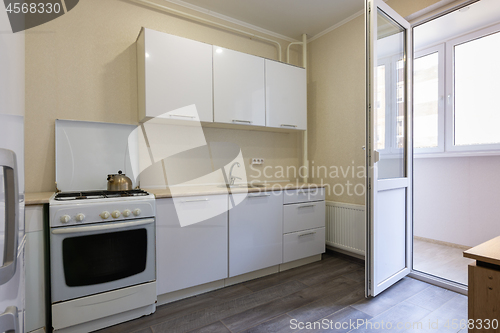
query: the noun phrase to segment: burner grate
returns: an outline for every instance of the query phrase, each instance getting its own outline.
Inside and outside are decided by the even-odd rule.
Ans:
[[[66,192],[56,193],[55,200],[61,201],[78,200],[93,199],[114,198],[125,197],[146,196],[150,194],[144,190],[138,189],[126,191],[109,191],[105,190],[99,191],[93,191],[71,192]]]

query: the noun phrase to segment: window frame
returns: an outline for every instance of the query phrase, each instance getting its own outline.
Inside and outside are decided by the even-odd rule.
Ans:
[[[437,153],[443,153],[445,150],[445,81],[446,83],[445,74],[445,43],[441,43],[436,45],[420,50],[414,54],[414,60],[434,53],[438,53],[438,94],[439,98],[438,105],[438,145],[435,147],[418,148],[414,146],[414,154]],[[413,106],[413,114],[415,111],[415,103]],[[414,113],[412,117],[416,117]],[[415,100],[413,100],[414,104]]]
[[[446,42],[446,70],[448,80],[446,80],[446,100],[445,119],[447,119],[445,133],[445,152],[480,152],[500,150],[500,143],[494,144],[480,144],[459,146],[455,145],[455,77],[455,63],[454,50],[455,46],[479,39],[493,34],[500,33],[500,23],[457,37]]]

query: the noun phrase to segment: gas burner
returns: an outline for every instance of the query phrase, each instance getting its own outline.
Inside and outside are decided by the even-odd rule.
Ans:
[[[95,191],[71,192],[65,192],[57,193],[54,199],[58,201],[83,200],[88,199],[100,199],[111,198],[130,197],[147,196],[150,194],[144,190],[138,189],[123,191],[109,191],[105,190]]]

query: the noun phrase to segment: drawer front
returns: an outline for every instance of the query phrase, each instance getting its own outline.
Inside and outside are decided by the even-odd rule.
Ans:
[[[500,300],[500,271],[489,268],[478,266],[476,266],[474,272],[473,281],[469,281],[469,297],[473,297],[474,307],[474,319],[483,319],[481,320],[498,318],[498,314],[500,309],[499,298]],[[500,330],[483,330],[477,329],[472,332],[499,332]],[[471,296],[470,289],[474,289]]]
[[[299,232],[291,233],[283,235],[283,262],[285,263],[323,253],[325,252],[325,227]]]
[[[284,204],[291,204],[296,203],[316,201],[320,201],[325,200],[325,188],[312,188],[310,189],[286,190],[284,190]]]
[[[325,227],[325,201],[320,201],[318,202],[310,202],[286,205],[284,207],[284,233],[289,233],[316,228]]]
[[[228,208],[228,195],[210,195],[208,196],[175,197],[173,200],[179,221],[180,226],[183,227],[201,222],[221,214],[227,212]]]

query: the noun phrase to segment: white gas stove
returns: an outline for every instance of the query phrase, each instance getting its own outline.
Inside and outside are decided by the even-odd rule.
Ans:
[[[88,332],[155,312],[156,292],[155,239],[155,197],[145,191],[138,189],[129,191],[79,191],[56,193],[50,201],[50,253],[52,322],[55,332]]]

